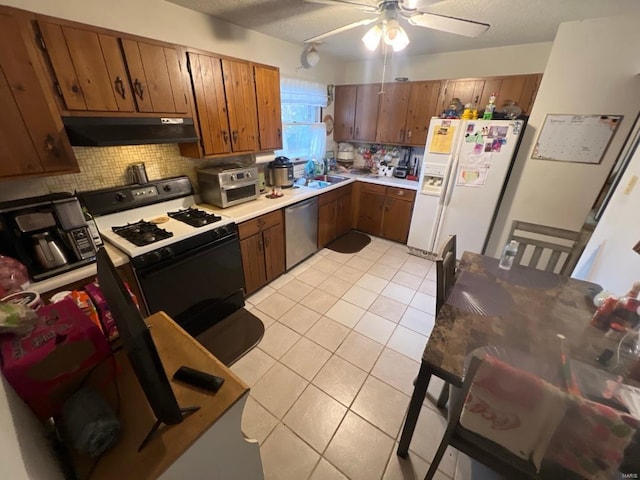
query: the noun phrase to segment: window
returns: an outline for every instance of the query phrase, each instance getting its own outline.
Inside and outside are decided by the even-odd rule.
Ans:
[[[287,78],[281,78],[281,105],[283,128],[283,149],[276,151],[276,155],[282,155],[294,159],[298,158],[304,160],[324,158],[326,150],[326,126],[321,120],[321,108],[327,106],[326,86],[319,83]]]

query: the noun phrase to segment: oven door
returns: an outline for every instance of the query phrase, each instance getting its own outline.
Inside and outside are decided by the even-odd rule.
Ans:
[[[244,305],[243,290],[244,282],[239,241],[236,233],[232,235],[145,268],[136,268],[135,272],[149,313],[162,310],[170,316],[190,334],[195,336],[219,322]]]
[[[228,207],[252,200],[257,199],[259,195],[259,189],[257,180],[251,182],[220,187],[221,190],[222,206],[224,208]]]

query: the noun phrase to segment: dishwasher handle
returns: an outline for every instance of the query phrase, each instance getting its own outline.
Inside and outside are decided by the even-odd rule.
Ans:
[[[314,197],[304,201],[302,201],[286,208],[285,212],[291,212],[317,204],[318,200],[317,197]]]

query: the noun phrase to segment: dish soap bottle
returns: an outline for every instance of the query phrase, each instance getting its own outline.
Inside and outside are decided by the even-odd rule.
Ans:
[[[502,256],[499,263],[499,268],[505,270],[510,270],[513,264],[514,258],[516,255],[518,250],[519,244],[516,240],[511,240],[504,248]]]
[[[490,97],[489,102],[486,107],[483,115],[483,119],[486,120],[491,120],[496,107],[495,104],[496,97],[495,93],[492,93]]]

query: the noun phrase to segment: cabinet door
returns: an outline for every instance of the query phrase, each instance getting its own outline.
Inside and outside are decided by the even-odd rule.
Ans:
[[[67,26],[39,20],[38,25],[67,110],[110,111],[133,112],[134,108],[123,58],[116,37],[97,33],[91,30]]]
[[[367,233],[380,236],[381,232],[383,210],[385,201],[385,197],[368,193],[361,193],[359,200],[359,209],[357,223],[357,229]]]
[[[351,230],[351,190],[349,187],[348,193],[339,197],[336,203],[336,237],[339,237]]]
[[[410,89],[411,85],[408,83],[395,83],[386,85],[384,93],[380,95],[376,135],[376,141],[380,143],[403,143],[406,138],[406,120]]]
[[[279,69],[275,67],[270,67],[253,65],[258,115],[259,143],[260,150],[277,150],[282,148],[282,128],[281,113],[280,80]]]
[[[403,243],[406,243],[408,235],[412,212],[413,203],[397,199],[387,198],[384,207],[384,216],[382,224],[382,237]]]
[[[407,113],[406,124],[406,145],[425,146],[429,123],[431,118],[439,114],[440,106],[440,95],[442,83],[438,81],[428,81],[424,82],[415,82],[411,83]]]
[[[354,139],[354,128],[356,109],[356,100],[358,87],[354,85],[337,85],[334,91],[335,100],[334,113],[334,131],[333,135],[335,141],[348,141]]]
[[[182,64],[177,49],[173,47],[168,47],[125,39],[121,40],[130,75],[131,83],[139,112],[166,113],[186,113],[188,109],[188,103],[185,86],[182,76]]]
[[[189,69],[191,75],[202,144],[205,155],[213,155],[231,152],[231,140],[227,113],[221,62],[219,58],[191,53],[188,53]]]
[[[265,259],[262,233],[252,236],[240,241],[242,261],[245,283],[245,294],[248,295],[263,286],[267,281],[265,266]]]
[[[246,62],[223,59],[222,66],[228,116],[230,128],[232,151],[236,152],[253,151],[257,150],[257,110],[254,84],[250,65]]]
[[[318,248],[320,249],[336,238],[337,234],[336,215],[336,201],[333,201],[319,207],[318,214],[318,234],[317,238]]]
[[[265,255],[266,277],[267,283],[280,275],[285,272],[285,256],[284,233],[284,229],[282,223],[264,230],[263,235]]]
[[[357,88],[357,98],[355,112],[354,134],[353,137],[354,140],[363,140],[374,141],[376,134],[376,128],[378,116],[379,94],[380,87],[377,85],[359,85]]]
[[[20,12],[0,6],[0,103],[2,110],[0,117],[0,177],[5,177],[52,172],[70,172],[77,171],[77,166],[53,99],[46,87],[44,71],[41,67],[27,27],[27,18]]]
[[[542,74],[533,74],[524,76],[524,84],[520,93],[519,99],[515,101],[522,110],[523,114],[529,115],[533,106],[539,85],[542,78]]]
[[[479,104],[483,90],[484,84],[484,80],[457,80],[453,81],[448,81],[445,90],[445,94],[440,105],[443,109],[447,107],[450,101],[454,98],[459,98],[461,102],[464,106],[468,103],[477,103],[479,108],[483,108],[483,106]]]

